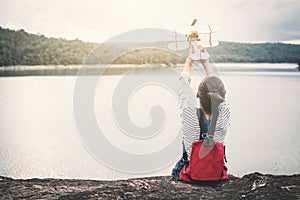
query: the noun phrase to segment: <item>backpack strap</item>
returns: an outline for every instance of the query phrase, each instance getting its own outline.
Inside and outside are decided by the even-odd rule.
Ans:
[[[200,128],[200,135],[199,140],[204,140],[205,138],[203,137],[203,133],[207,133],[208,131],[205,123],[204,122],[203,116],[204,114],[202,110],[203,109],[197,108],[197,114],[199,122]],[[225,146],[224,147],[224,161],[227,163],[226,153]],[[216,124],[215,125],[216,127]],[[215,131],[215,128],[214,129]]]
[[[215,129],[217,122],[217,121],[219,114],[219,108],[218,108],[221,103],[224,102],[224,98],[223,100],[218,99],[216,100],[211,99],[212,108],[211,115],[211,123],[208,130],[207,134],[207,138],[205,138],[203,142],[204,146],[209,147],[215,146],[214,145],[213,137],[214,135]]]
[[[203,109],[197,108],[197,114],[199,122],[200,130],[200,135],[199,140],[203,140],[204,139],[203,134],[206,133],[207,133],[207,127],[205,123],[204,124],[204,120],[203,116],[204,114],[202,110]]]

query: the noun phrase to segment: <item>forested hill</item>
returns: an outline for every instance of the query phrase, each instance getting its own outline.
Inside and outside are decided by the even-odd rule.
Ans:
[[[30,34],[21,29],[17,31],[6,29],[0,28],[0,66],[17,65],[45,65],[60,64],[64,65],[71,64],[80,64],[87,55],[97,44],[91,43],[86,43],[79,40],[69,40],[52,38],[48,38],[43,35],[38,35]]]
[[[23,30],[11,30],[0,27],[0,66],[21,65],[59,65],[82,64],[91,51],[100,44],[77,40],[70,40],[53,38],[49,38],[42,35],[29,34]],[[220,42],[219,46],[208,49],[209,53],[215,62],[245,62],[292,63],[300,63],[300,45],[296,45],[277,43],[250,44],[246,43]],[[116,63],[121,64],[161,63],[170,64],[176,64],[184,61],[184,59],[178,57],[173,54],[154,50],[148,50],[146,51],[136,51],[117,60]],[[139,44],[124,44],[120,45],[116,44],[106,46],[105,53],[88,60],[89,64],[106,63],[115,52],[119,52],[131,46],[139,47]]]

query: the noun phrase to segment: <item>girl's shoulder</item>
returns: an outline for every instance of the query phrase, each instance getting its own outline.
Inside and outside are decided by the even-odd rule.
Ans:
[[[230,105],[227,101],[223,101],[225,102],[220,103],[219,108],[218,106],[219,110],[230,109]]]
[[[230,123],[231,113],[231,108],[229,103],[225,101],[221,103],[218,108],[219,110],[219,120],[221,121],[225,121],[229,123]]]

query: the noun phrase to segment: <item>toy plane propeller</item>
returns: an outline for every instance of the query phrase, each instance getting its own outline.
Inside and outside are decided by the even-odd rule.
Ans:
[[[213,25],[199,26],[196,25],[198,19],[194,19],[190,26],[190,30],[191,29],[189,34],[185,34],[185,40],[178,40],[178,35],[175,28],[175,34],[171,36],[173,36],[175,40],[175,42],[169,44],[168,47],[170,50],[174,50],[175,51],[187,49],[187,48],[194,49],[193,51],[199,49],[199,46],[204,47],[202,48],[214,47],[218,45],[219,43],[218,41],[212,38],[212,34],[216,32],[217,32],[218,28],[217,27]],[[204,50],[203,49],[200,53],[200,58],[199,57],[197,52],[192,54],[195,54],[193,58],[190,56],[192,59],[196,60],[197,58],[201,59],[208,56],[207,52],[205,56]]]

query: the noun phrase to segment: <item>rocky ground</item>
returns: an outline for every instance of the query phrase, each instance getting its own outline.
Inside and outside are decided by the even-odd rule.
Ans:
[[[0,177],[0,199],[91,199],[300,199],[300,175],[283,176],[265,175],[259,173],[247,174],[241,178],[230,176],[228,180],[221,182],[210,182],[194,184],[190,184],[172,180],[170,176],[131,179],[127,180],[111,181],[81,180],[45,179],[30,179],[26,180],[14,179],[4,177]]]

